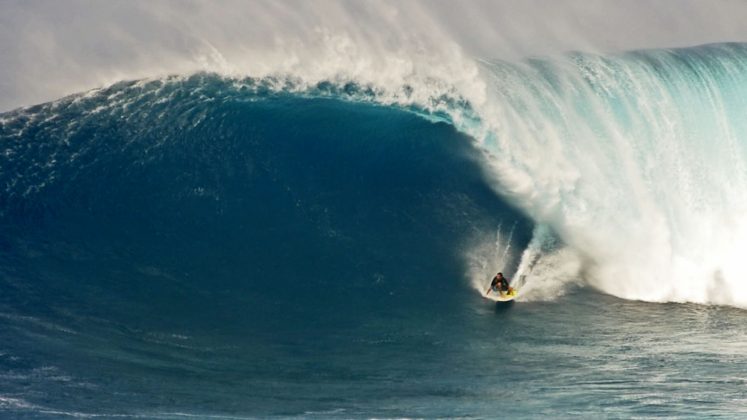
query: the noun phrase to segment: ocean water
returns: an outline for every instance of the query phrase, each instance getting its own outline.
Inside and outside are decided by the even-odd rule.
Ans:
[[[0,415],[12,418],[106,417],[193,418],[612,417],[747,417],[747,371],[745,250],[747,47],[736,43],[677,50],[640,51],[611,56],[572,54],[559,58],[480,64],[486,88],[482,101],[447,89],[423,99],[422,85],[405,86],[395,92],[352,81],[305,84],[295,79],[240,79],[208,73],[127,82],[0,115]],[[505,271],[521,293],[516,302],[499,305],[483,295],[493,273]]]

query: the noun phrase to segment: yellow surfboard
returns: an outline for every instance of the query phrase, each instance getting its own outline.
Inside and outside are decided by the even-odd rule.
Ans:
[[[508,292],[502,293],[504,292],[496,292],[497,301],[500,302],[506,302],[514,300],[518,294],[518,293],[517,289],[511,288]]]

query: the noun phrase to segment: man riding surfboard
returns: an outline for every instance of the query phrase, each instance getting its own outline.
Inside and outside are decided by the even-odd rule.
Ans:
[[[486,295],[490,293],[490,290],[498,292],[502,295],[504,295],[511,292],[512,288],[509,285],[508,279],[503,276],[502,272],[498,272],[494,278],[492,279],[491,284],[487,291],[486,290]]]

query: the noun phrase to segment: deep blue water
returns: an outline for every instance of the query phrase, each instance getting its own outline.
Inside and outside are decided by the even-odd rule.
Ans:
[[[441,340],[432,325],[475,298],[465,279],[460,250],[472,234],[504,222],[519,223],[522,233],[513,236],[519,245],[528,241],[531,223],[498,199],[484,181],[468,139],[446,124],[428,122],[408,112],[335,100],[244,94],[217,77],[199,76],[183,82],[136,87],[120,85],[91,99],[74,100],[21,112],[3,126],[2,199],[2,258],[3,368],[8,377],[1,395],[53,410],[92,412],[198,411],[207,413],[298,414],[308,409],[335,407],[337,389],[374,376],[372,392],[386,394],[386,377],[397,373],[376,372],[377,357],[398,359]],[[405,336],[404,348],[381,355],[377,347],[398,341]],[[116,94],[129,98],[127,108],[109,105]],[[443,356],[424,356],[431,368]],[[306,395],[296,405],[285,402],[298,394]],[[159,103],[148,95],[169,99]]]
[[[199,75],[187,79],[119,84],[101,91],[0,115],[0,416],[20,418],[54,418],[63,416],[222,417],[559,417],[746,416],[747,412],[747,354],[745,312],[735,308],[625,301],[574,285],[556,300],[497,305],[481,297],[470,284],[464,254],[483,233],[512,225],[511,247],[523,251],[531,240],[534,223],[492,189],[473,140],[443,122],[431,122],[408,110],[338,99],[244,90],[217,76]],[[503,263],[511,276],[519,262],[512,252]]]

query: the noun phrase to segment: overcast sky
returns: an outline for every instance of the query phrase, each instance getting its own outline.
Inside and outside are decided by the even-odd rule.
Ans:
[[[0,111],[45,101],[122,80],[204,70],[242,72],[249,74],[294,60],[300,66],[315,56],[314,51],[325,48],[327,60],[339,50],[342,58],[353,50],[358,58],[368,53],[375,62],[394,50],[433,55],[458,49],[466,56],[514,60],[529,55],[545,55],[571,50],[606,52],[644,48],[680,47],[716,42],[747,41],[747,0],[658,0],[654,1],[564,0],[469,1],[433,0],[413,1],[245,1],[231,0],[219,1],[165,0],[158,1],[30,0],[0,0]]]

